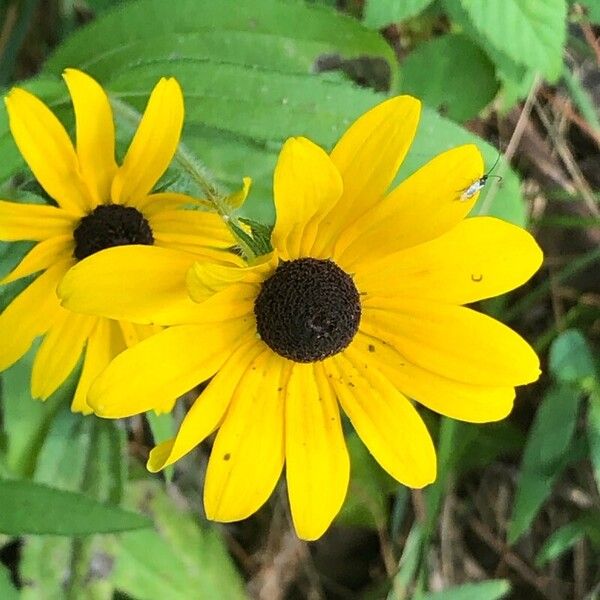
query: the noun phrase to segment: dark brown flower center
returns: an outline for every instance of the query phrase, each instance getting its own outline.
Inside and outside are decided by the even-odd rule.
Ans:
[[[281,262],[271,277],[264,282],[254,306],[258,332],[261,338],[274,352],[293,361],[305,363],[319,361],[338,353],[348,346],[357,332],[361,316],[360,297],[352,278],[332,261],[309,258],[302,258],[286,262]]]
[[[116,246],[135,244],[152,245],[154,241],[153,233],[148,222],[141,212],[135,208],[118,205],[110,204],[97,206],[92,212],[82,218],[73,234],[75,242],[74,255],[79,261],[104,249]]]

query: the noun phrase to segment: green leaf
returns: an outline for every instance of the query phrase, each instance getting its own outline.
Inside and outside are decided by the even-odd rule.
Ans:
[[[144,516],[124,511],[115,506],[100,503],[84,495],[49,487],[38,483],[22,480],[1,480],[0,485],[0,504],[3,508],[0,518],[0,532],[11,535],[33,534],[84,535],[95,533],[105,533],[137,529],[150,526],[149,520]]]
[[[0,597],[4,600],[19,600],[19,593],[12,582],[9,570],[0,562]]]
[[[244,217],[269,225],[273,222],[272,172],[282,141],[293,135],[306,135],[329,150],[351,121],[386,97],[368,89],[358,88],[336,73],[319,75],[299,69],[306,53],[317,52],[319,44],[329,42],[342,57],[362,55],[389,57],[390,49],[380,37],[354,21],[327,9],[271,0],[248,2],[219,2],[180,0],[175,2],[177,10],[159,0],[148,0],[124,5],[104,15],[74,35],[49,62],[47,68],[56,75],[65,66],[79,66],[90,70],[113,95],[141,111],[154,84],[163,75],[175,75],[182,85],[186,98],[186,123],[183,140],[216,176],[225,191],[238,188],[241,175],[251,176],[254,182],[251,196],[242,211]],[[402,172],[404,177],[439,152],[460,143],[477,142],[491,165],[498,153],[470,133],[430,111],[424,111],[420,131]],[[485,208],[486,212],[523,224],[525,216],[517,178],[511,172]],[[225,43],[230,32],[259,36],[254,39],[266,50],[247,60],[243,52],[236,53],[236,43]],[[204,34],[203,57],[178,54],[178,47],[193,53],[193,38],[171,48],[168,40]],[[65,95],[58,99],[51,88],[52,106],[63,117],[72,111]],[[272,37],[286,40],[286,52],[268,42]],[[148,62],[144,53],[156,39],[158,50]],[[119,65],[111,63],[110,52],[121,52]],[[214,44],[215,32],[221,31],[223,44]],[[293,57],[290,63],[281,60],[281,55]],[[260,60],[260,65],[247,64]]]
[[[504,53],[515,62],[540,73],[552,81],[557,80],[562,72],[562,54],[566,39],[566,0],[460,0],[461,5],[468,14],[474,26],[487,41],[497,50]]]
[[[348,448],[350,456],[351,474],[349,489],[345,502],[339,514],[336,518],[337,523],[370,527],[378,529],[384,528],[388,518],[389,496],[398,488],[398,484],[381,468],[373,458],[356,433],[352,432],[346,438]]]
[[[475,117],[494,97],[499,87],[495,77],[494,66],[477,45],[464,35],[457,34],[434,38],[419,45],[404,60],[401,67],[403,91],[419,97],[427,104],[453,119],[462,122]]]
[[[151,512],[157,529],[123,534],[119,537],[114,575],[115,584],[119,590],[140,600],[154,600],[159,597],[171,600],[189,600],[191,589],[196,598],[225,598],[229,600],[246,599],[243,582],[215,528],[207,524],[199,525],[195,516],[170,498],[160,487],[155,480],[145,480],[130,486],[132,505]]]
[[[595,367],[591,351],[584,336],[578,330],[570,329],[560,334],[553,342],[549,354],[549,368],[553,375],[559,382],[575,384],[582,387],[587,387],[596,375]]]
[[[531,86],[531,80],[526,67],[514,61],[501,50],[492,45],[478,30],[474,25],[469,14],[457,0],[443,0],[443,6],[445,11],[459,30],[470,38],[472,42],[481,48],[496,67],[496,76],[502,83],[501,97],[503,110],[508,110],[521,98],[526,96]]]
[[[569,458],[568,450],[572,440],[576,424],[581,393],[573,386],[563,385],[548,390],[538,409],[532,426],[529,433],[523,456],[514,504],[508,534],[508,541],[512,544],[529,528],[539,509],[551,492],[554,483],[568,462]]]
[[[536,566],[541,567],[551,560],[559,556],[568,550],[580,540],[587,536],[596,547],[600,547],[600,513],[596,511],[585,514],[581,516],[576,520],[558,529],[545,541],[544,545],[536,557]]]
[[[461,585],[441,591],[416,596],[414,600],[497,600],[504,597],[510,590],[510,585],[508,581],[504,580],[490,580],[481,582]]]
[[[231,58],[238,64],[267,67],[269,61],[276,61],[270,65],[274,69],[286,64],[286,56],[296,66],[303,62],[306,73],[310,71],[314,61],[321,53],[334,52],[347,59],[366,55],[383,58],[392,66],[396,63],[393,51],[381,36],[367,29],[354,19],[327,7],[307,5],[301,2],[273,0],[256,0],[245,2],[234,0],[175,0],[167,4],[162,0],[143,0],[127,4],[101,17],[69,38],[48,61],[46,69],[57,74],[67,67],[78,66],[101,78],[111,70],[96,71],[95,64],[100,58],[113,52],[121,52],[119,62],[106,64],[106,69],[121,65],[126,71],[137,57],[146,56],[134,44],[140,40],[161,44],[169,44],[169,38],[175,45],[160,54],[165,59],[182,60],[221,56],[224,62]],[[212,46],[205,47],[202,42],[195,49],[192,43],[182,49],[178,40],[180,34],[211,32],[217,32],[212,37]],[[241,44],[240,51],[236,49],[236,44]]]
[[[433,0],[367,0],[365,5],[363,22],[370,28],[379,29],[387,25],[394,23],[398,23],[406,19],[417,15],[433,2]]]

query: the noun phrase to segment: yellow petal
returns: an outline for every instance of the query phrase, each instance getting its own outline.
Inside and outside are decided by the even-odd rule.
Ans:
[[[93,196],[95,203],[107,203],[110,199],[110,190],[113,178],[117,169],[115,158],[115,141],[113,115],[109,100],[103,88],[90,76],[76,69],[66,69],[62,75],[69,89],[73,104],[76,120],[76,149],[82,176],[86,181]]]
[[[126,347],[130,347],[151,336],[162,331],[162,327],[155,325],[142,325],[124,321],[114,321],[117,323],[126,346]]]
[[[242,182],[242,187],[225,198],[225,202],[231,209],[235,210],[241,208],[244,204],[249,194],[252,183],[252,179],[249,177],[243,177]]]
[[[125,349],[123,338],[117,322],[101,318],[96,320],[96,324],[89,336],[85,352],[85,356],[81,373],[71,406],[71,411],[90,415],[92,411],[86,400],[90,385],[95,379],[108,365],[112,359]]]
[[[421,103],[411,96],[399,96],[384,101],[360,117],[344,134],[331,153],[331,159],[342,175],[344,191],[343,197],[331,212],[319,230],[319,246],[333,244],[345,229],[380,202],[393,180],[412,143],[419,122]]]
[[[14,270],[9,273],[4,279],[0,280],[0,284],[6,284],[50,267],[57,262],[64,262],[72,259],[74,246],[72,235],[57,236],[40,242],[33,247],[21,261]]]
[[[299,537],[306,540],[315,540],[322,536],[340,510],[347,492],[350,470],[350,463],[341,424],[337,401],[320,364],[301,364],[295,363],[287,385],[285,401],[286,440],[285,444],[286,462],[286,474],[292,517],[295,529]]]
[[[175,462],[189,452],[215,430],[221,421],[238,386],[240,381],[251,364],[259,354],[264,351],[264,345],[253,339],[233,351],[227,361],[210,382],[206,388],[198,397],[186,415],[175,438],[164,442],[153,449],[150,453],[147,466],[149,471],[156,472]]]
[[[328,212],[337,201],[342,193],[342,181],[340,175],[328,156],[320,147],[303,137],[287,139],[279,156],[274,175],[274,194],[276,210],[276,222],[272,235],[272,243],[284,260],[308,255],[316,234],[316,221],[309,227],[310,221],[314,216],[318,222],[320,216]]]
[[[209,263],[195,263],[188,273],[187,282],[191,298],[196,302],[201,303],[233,284],[239,282],[244,279],[245,273],[245,269],[228,267],[221,265]]]
[[[280,391],[284,361],[267,348],[247,368],[232,399],[216,438],[208,464],[204,490],[204,503],[207,517],[212,520],[227,522],[241,520],[256,512],[270,496],[282,471],[284,460],[284,405]]]
[[[0,240],[6,241],[27,240],[45,240],[57,236],[71,235],[79,220],[78,217],[56,207],[44,205],[22,204],[0,200]]]
[[[96,323],[96,318],[64,311],[60,317],[54,322],[44,337],[36,356],[33,364],[31,385],[33,398],[45,400],[62,384],[78,363],[88,337]]]
[[[526,231],[513,225],[491,217],[476,217],[464,221],[445,234],[431,241],[399,252],[369,264],[364,263],[356,274],[355,283],[365,296],[399,296],[438,301],[455,304],[465,304],[502,294],[524,284],[542,265],[543,254],[533,237]]]
[[[323,362],[323,366],[336,392],[343,409],[360,437],[379,464],[393,477],[403,484],[413,488],[421,488],[434,481],[436,474],[436,459],[434,446],[426,427],[412,404],[383,376],[369,363],[355,362],[343,352]]]
[[[195,302],[203,303],[216,294],[223,294],[227,289],[235,284],[239,291],[239,299],[245,298],[253,302],[259,290],[257,285],[266,279],[277,265],[277,256],[273,253],[261,257],[252,264],[245,267],[220,265],[207,262],[195,262],[188,272],[187,277],[187,285],[190,296]]]
[[[475,145],[466,145],[452,149],[437,156],[396,187],[385,199],[353,224],[338,241],[335,251],[336,258],[347,268],[354,268],[358,265],[367,264],[374,259],[434,239],[456,226],[469,213],[479,194],[466,201],[459,200],[462,191],[483,174],[483,158]]]
[[[186,274],[196,258],[192,255],[154,246],[133,245],[115,247],[93,254],[71,268],[62,281],[58,292],[64,306],[72,311],[143,323],[165,323],[176,322],[175,316],[182,312],[193,310],[195,305],[189,297],[185,285]]]
[[[70,139],[62,124],[44,103],[28,92],[19,88],[13,88],[5,99],[9,117],[10,128],[16,144],[36,178],[49,195],[64,209],[74,214],[82,215],[94,206],[90,192],[80,174],[78,159]]]
[[[224,249],[231,248],[236,243],[232,235],[220,216],[216,214],[203,211],[187,210],[165,210],[148,217],[149,222],[155,239],[166,245],[172,242],[190,247],[195,247],[200,251],[203,247]]]
[[[212,204],[206,200],[195,198],[182,193],[172,192],[158,192],[133,200],[130,204],[139,210],[147,218],[166,210],[173,210],[188,206],[205,210],[213,210]]]
[[[70,269],[59,285],[58,293],[64,306],[73,311],[143,324],[173,325],[177,324],[213,322],[252,314],[254,299],[256,295],[256,288],[248,285],[234,286],[200,305],[190,299],[186,286],[186,275],[197,256],[155,246],[132,245],[109,248],[88,257]]]
[[[417,366],[409,361],[390,345],[379,339],[359,332],[345,352],[351,357],[355,363],[373,364],[398,390],[432,410],[445,416],[463,421],[478,423],[497,421],[506,417],[512,410],[515,394],[514,387],[498,387],[474,385],[449,379]]]
[[[55,290],[59,280],[68,267],[66,263],[57,263],[39,276],[12,301],[0,315],[0,370],[2,371],[9,367],[27,351],[36,337],[46,332],[64,310],[60,306]]]
[[[163,406],[168,399],[176,398],[212,376],[224,363],[238,343],[242,343],[249,332],[248,325],[241,320],[199,326],[185,325],[167,329],[141,342],[117,356],[103,373],[96,379],[89,392],[88,403],[97,415],[109,418],[118,418],[130,416]]]
[[[448,378],[476,385],[507,387],[525,384],[536,380],[539,376],[539,360],[532,348],[514,331],[488,316],[464,307],[441,304],[428,301],[399,298],[375,298],[364,303],[360,329],[364,332],[387,342],[414,364]]]
[[[176,80],[172,78],[162,78],[152,91],[143,116],[122,164],[114,179],[112,189],[112,198],[114,202],[133,205],[147,195],[158,180],[166,170],[174,155],[180,138],[184,114],[184,107],[182,91]]]

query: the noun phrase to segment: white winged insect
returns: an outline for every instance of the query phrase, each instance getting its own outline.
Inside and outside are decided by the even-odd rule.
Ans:
[[[470,186],[463,190],[459,198],[460,201],[466,201],[470,199],[485,186],[487,182],[490,177],[495,178],[501,181],[503,177],[496,175],[490,175],[498,163],[500,157],[500,153],[496,160],[488,172],[486,173],[480,178],[473,182]]]

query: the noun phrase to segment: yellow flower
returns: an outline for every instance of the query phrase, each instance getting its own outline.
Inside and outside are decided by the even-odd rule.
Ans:
[[[482,157],[473,144],[456,148],[439,155],[391,191],[387,191],[413,139],[421,107],[416,99],[405,96],[389,99],[360,117],[341,138],[330,155],[306,138],[290,138],[283,146],[273,178],[277,220],[271,237],[274,253],[240,269],[199,262],[187,273],[189,292],[203,310],[196,323],[168,329],[118,356],[90,389],[89,403],[99,415],[114,418],[145,411],[213,376],[186,416],[176,437],[154,448],[147,467],[153,472],[177,461],[218,428],[206,475],[204,498],[208,518],[231,522],[251,515],[268,499],[285,465],[292,516],[298,535],[310,541],[322,535],[342,506],[349,481],[349,463],[338,403],[381,467],[406,486],[420,488],[432,482],[437,474],[433,442],[409,397],[443,415],[470,422],[498,421],[511,411],[516,386],[538,379],[540,363],[525,341],[506,326],[463,305],[506,292],[525,282],[541,265],[542,253],[528,232],[491,217],[464,219],[477,198],[462,199],[463,191],[483,175]],[[110,286],[94,284],[113,261],[139,261],[151,255],[145,248],[124,248],[93,256],[73,269],[60,290],[67,304],[83,311],[112,311],[113,316],[141,317],[138,305],[151,291],[142,272],[111,296]],[[173,268],[173,274],[183,282],[186,271]],[[162,273],[171,261],[150,267]],[[146,322],[164,322],[146,311]]]
[[[85,348],[83,368],[72,406],[74,411],[91,412],[85,401],[90,381],[122,350],[154,332],[156,328],[73,313],[61,307],[56,292],[57,285],[69,268],[78,261],[107,247],[125,244],[154,244],[157,251],[169,246],[173,256],[191,265],[194,259],[222,256],[224,248],[232,245],[233,239],[217,215],[176,209],[193,200],[184,194],[150,192],[167,168],[175,152],[182,128],[184,109],[181,89],[175,79],[162,79],[153,90],[145,112],[121,166],[116,165],[113,118],[108,98],[98,83],[83,72],[70,69],[63,74],[75,109],[77,144],[74,148],[67,133],[55,115],[37,98],[23,89],[14,88],[5,99],[14,140],[34,175],[57,206],[0,201],[0,241],[29,240],[38,242],[14,270],[0,282],[6,283],[43,271],[0,315],[0,371],[9,367],[27,351],[36,337],[45,335],[33,363],[32,396],[44,399],[51,395],[73,370]],[[179,301],[181,311],[195,311],[196,307],[182,292]],[[169,410],[172,402],[168,401],[156,409]]]

